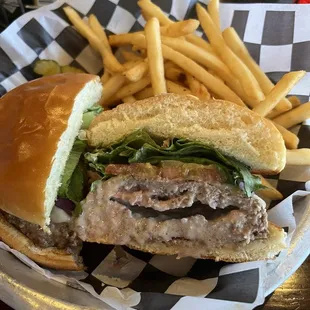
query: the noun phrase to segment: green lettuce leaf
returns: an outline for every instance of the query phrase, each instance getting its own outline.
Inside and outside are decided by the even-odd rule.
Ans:
[[[82,164],[79,164],[82,153],[85,151],[86,145],[84,141],[77,139],[74,144],[68,159],[66,163],[64,171],[61,182],[61,185],[58,192],[58,197],[70,199],[72,201],[76,203],[83,199],[84,179],[85,179],[84,174],[84,168]]]
[[[81,129],[89,129],[87,128],[91,125],[90,124],[95,117],[103,111],[103,108],[100,106],[95,105],[95,106],[92,107],[86,110],[83,115],[83,121]]]
[[[248,197],[255,191],[262,187],[260,178],[251,174],[248,167],[235,159],[222,154],[210,146],[207,146],[201,143],[177,138],[165,142],[165,147],[161,140],[157,141],[151,137],[145,130],[138,130],[127,137],[122,141],[113,145],[106,149],[97,149],[92,152],[88,152],[84,155],[90,166],[105,178],[110,176],[105,175],[105,166],[112,163],[118,164],[135,163],[150,163],[156,165],[165,160],[176,160],[184,162],[206,165],[215,165],[226,176],[227,182],[239,186],[243,189]]]
[[[79,164],[81,156],[84,152],[86,148],[86,142],[79,139],[76,139],[67,161],[62,178],[60,187],[58,193],[58,197],[65,198],[69,199],[77,204],[84,198],[83,192],[84,192],[85,173],[85,169],[83,165]],[[81,129],[87,129],[92,121],[97,115],[103,111],[103,108],[100,106],[93,106],[85,111],[83,115],[83,121]]]

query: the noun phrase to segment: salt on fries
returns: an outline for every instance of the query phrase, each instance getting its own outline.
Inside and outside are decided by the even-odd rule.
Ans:
[[[310,165],[310,149],[297,149],[299,141],[298,137],[287,129],[310,118],[310,102],[302,104],[296,96],[286,97],[297,82],[305,75],[304,71],[291,72],[283,76],[281,80],[275,85],[269,79],[252,57],[233,27],[229,27],[222,32],[220,27],[219,0],[211,0],[206,10],[200,4],[196,5],[198,19],[192,19],[175,22],[169,19],[160,8],[149,0],[139,0],[137,3],[146,22],[144,30],[137,32],[111,35],[107,38],[104,29],[94,15],[90,16],[87,24],[70,6],[63,9],[77,30],[103,58],[104,72],[101,80],[104,85],[104,92],[100,103],[106,107],[114,106],[121,102],[133,102],[162,93],[169,92],[192,95],[206,101],[211,98],[228,100],[241,106],[246,106],[262,116],[268,118],[279,131],[284,139],[287,150],[287,163],[297,165]],[[262,182],[267,188],[259,193],[264,197],[271,199],[281,199],[282,195],[262,178]],[[210,43],[194,34],[200,23]],[[111,47],[122,47],[120,51],[124,62],[120,63],[113,53]],[[126,45],[130,45],[132,50],[124,49]]]

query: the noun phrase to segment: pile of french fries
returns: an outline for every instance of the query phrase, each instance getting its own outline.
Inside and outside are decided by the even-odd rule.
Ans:
[[[310,149],[297,149],[299,141],[298,137],[288,129],[310,118],[310,102],[302,104],[296,96],[286,97],[295,84],[305,75],[305,71],[298,71],[285,74],[275,86],[253,59],[234,28],[230,27],[222,31],[220,27],[219,0],[211,0],[206,10],[197,2],[196,7],[198,20],[192,19],[175,22],[169,19],[160,8],[149,0],[139,0],[138,4],[146,23],[143,31],[106,36],[105,30],[94,15],[89,16],[88,22],[81,19],[75,10],[70,7],[65,7],[64,11],[73,25],[81,35],[87,39],[94,50],[101,54],[103,61],[104,73],[101,79],[104,86],[104,92],[100,103],[106,108],[113,107],[122,102],[133,102],[163,93],[189,94],[206,101],[211,98],[223,99],[248,108],[268,119],[276,126],[283,137],[287,150],[287,164],[300,165],[310,165]],[[268,199],[281,199],[282,195],[263,179],[267,189],[262,192]],[[200,24],[210,43],[198,36],[194,33]],[[113,53],[111,47],[118,47],[124,61],[121,63]]]

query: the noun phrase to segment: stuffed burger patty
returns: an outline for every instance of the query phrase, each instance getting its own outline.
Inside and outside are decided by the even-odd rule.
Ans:
[[[66,74],[39,79],[16,88],[0,100],[1,122],[4,129],[0,137],[2,145],[0,157],[0,239],[40,264],[51,268],[76,270],[83,268],[79,252],[84,241],[126,246],[151,253],[238,262],[273,258],[285,245],[285,232],[268,221],[265,202],[254,194],[262,186],[259,178],[251,173],[277,174],[285,166],[285,147],[281,135],[269,121],[246,109],[227,102],[214,100],[202,102],[191,96],[166,94],[129,104],[123,104],[112,110],[102,112],[93,104],[99,101],[103,89],[96,76],[82,74]]]

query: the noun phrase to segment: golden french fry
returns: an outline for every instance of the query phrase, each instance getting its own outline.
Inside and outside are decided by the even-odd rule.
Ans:
[[[104,67],[108,68],[109,72],[122,72],[123,68],[122,66],[115,57],[105,45],[101,43],[101,42],[91,28],[86,24],[84,22],[74,9],[68,6],[64,8],[65,13],[71,22],[75,27],[89,42],[101,55],[103,59]]]
[[[144,76],[145,76],[148,71],[148,63],[145,61],[140,61],[137,65],[123,72],[123,75],[131,82],[136,82],[142,78]]]
[[[143,10],[141,10],[141,14],[143,17],[145,21],[147,21],[152,18],[152,15],[149,14]]]
[[[164,62],[162,52],[159,22],[157,18],[152,18],[145,24],[145,34],[147,49],[147,53],[149,68],[153,91],[154,95],[155,95],[167,92],[165,80],[164,66]]]
[[[186,36],[185,35],[186,40],[191,43],[198,47],[199,47],[210,53],[211,53],[215,54],[214,50],[210,44],[202,38],[194,34],[190,34]]]
[[[287,150],[286,160],[286,164],[289,165],[310,165],[310,149],[304,148],[300,149],[292,150]]]
[[[202,49],[189,42],[182,41],[178,38],[171,38],[162,36],[162,43],[181,53],[195,61],[200,64],[206,67],[211,69],[219,75],[224,81],[229,81],[235,78],[230,72],[226,65],[217,56]]]
[[[169,37],[179,37],[193,33],[198,27],[199,25],[199,21],[194,19],[188,19],[190,20],[186,20],[172,23],[161,27],[160,30],[161,35],[163,35]]]
[[[275,110],[273,110],[266,116],[267,117],[265,118],[272,119],[280,115],[286,113],[282,111],[278,111],[274,109]]]
[[[145,99],[153,96],[153,91],[152,87],[148,87],[139,92],[135,94],[136,99],[139,100]]]
[[[126,78],[120,74],[118,75],[112,76],[106,83],[104,86],[104,90],[103,95],[100,102],[103,105],[115,94],[119,91],[124,84],[126,80]],[[118,99],[120,99],[126,96],[123,96]]]
[[[125,97],[133,95],[147,87],[151,82],[151,80],[149,76],[145,77],[144,77],[138,81],[133,83],[130,83],[124,86],[120,89],[118,91],[115,95],[116,100],[117,99],[121,99]]]
[[[150,1],[145,1],[141,0],[137,2],[138,5],[144,13],[148,14],[148,16],[151,16],[157,18],[161,25],[165,25],[174,23],[163,13],[163,12],[158,6],[154,4]]]
[[[170,67],[166,68],[165,69],[165,75],[167,79],[177,82],[181,80],[185,77],[185,74],[183,70],[179,68],[175,67]]]
[[[310,102],[302,104],[301,105],[289,111],[284,113],[277,117],[273,119],[274,122],[284,127],[285,128],[289,128],[300,123],[301,123],[307,119],[310,118]]]
[[[88,21],[89,25],[94,32],[97,36],[101,42],[103,44],[104,44],[107,49],[112,53],[112,50],[110,46],[104,29],[100,23],[95,15],[91,14],[89,17]]]
[[[166,83],[168,92],[170,93],[174,93],[184,95],[190,95],[192,94],[190,90],[189,89],[171,81],[167,80]]]
[[[194,45],[191,43],[182,41],[178,38],[170,38],[162,36],[162,43],[185,55],[186,56],[200,64],[208,68],[212,69],[213,72],[212,75],[216,75],[220,77],[228,85],[242,100],[247,102],[252,108],[256,102],[254,102],[244,94],[242,87],[224,63],[215,55]]]
[[[142,32],[126,33],[114,35],[110,35],[109,38],[109,44],[112,46],[118,46],[132,44],[133,39],[142,34],[144,33],[141,31]]]
[[[203,68],[189,58],[174,50],[167,46],[162,45],[162,49],[164,58],[169,60],[175,63],[185,71],[193,76],[202,83],[209,89],[213,92],[217,94],[220,98],[228,100],[233,102],[239,105],[244,106],[244,102],[229,88],[226,85],[215,78]]]
[[[153,3],[149,1],[145,1],[141,0],[139,1],[138,2],[138,6],[145,12],[151,16],[155,17],[159,20],[160,24],[164,26],[166,25],[173,24],[173,21],[170,20],[158,6]],[[205,49],[211,52],[213,51],[209,43],[194,34],[190,34],[186,36],[186,39],[192,43]]]
[[[208,100],[212,97],[211,96],[206,87],[202,84],[199,81],[189,74],[186,74],[187,81],[189,86],[189,88],[192,94],[202,100]]]
[[[133,103],[137,101],[135,97],[131,95],[132,96],[129,96],[122,98],[122,102],[127,103]]]
[[[124,63],[123,62],[123,66],[125,70],[126,71],[136,66],[142,62],[141,60],[132,60],[128,61]]]
[[[259,102],[260,101],[264,100],[264,95],[258,83],[252,73],[245,65],[231,50],[226,44],[219,29],[215,26],[210,16],[206,10],[199,4],[197,4],[196,7],[198,18],[204,31],[208,38],[213,48],[221,57],[223,61],[239,81],[246,95],[250,98]]]
[[[220,24],[219,6],[219,0],[211,0],[208,5],[208,11],[215,25],[219,30],[221,29]]]
[[[165,60],[164,62],[164,66],[165,70],[172,68],[180,68],[173,63],[173,62]]]
[[[274,85],[251,56],[246,47],[238,35],[234,28],[230,27],[223,31],[223,37],[226,43],[230,48],[244,63],[249,69],[255,77],[265,95],[269,94],[272,89]],[[277,111],[281,111],[283,112],[288,110],[292,107],[289,101],[284,97],[278,104],[276,108]]]
[[[273,123],[279,131],[281,134],[284,140],[287,149],[297,149],[299,142],[299,138],[293,133],[282,126],[274,122]]]
[[[283,195],[275,188],[263,177],[260,175],[256,175],[261,178],[262,186],[263,184],[266,188],[256,191],[256,193],[264,198],[266,198],[272,200],[281,200],[283,199]]]
[[[127,61],[141,61],[144,59],[139,55],[137,55],[137,54],[130,51],[124,50],[125,49],[121,50],[121,54],[123,58]]]
[[[253,108],[253,112],[254,111],[264,117],[278,104],[280,100],[286,96],[287,94],[306,73],[305,71],[297,71],[293,72],[290,72],[284,75],[280,80],[273,88],[267,96],[266,94],[265,100],[260,103],[260,104]]]
[[[109,72],[107,71],[109,70],[104,70],[104,74],[102,75],[101,80],[102,84],[105,85],[111,76]]]
[[[291,96],[287,98],[291,103],[292,104],[292,108],[293,108],[297,107],[301,105],[301,102],[297,96]]]
[[[201,82],[210,90],[216,94],[221,98],[235,103],[242,106],[245,106],[243,102],[230,88],[220,81],[214,77],[202,67],[195,62],[189,58],[178,52],[163,44],[162,45],[162,49],[163,57],[168,60],[174,63],[185,71],[193,76]],[[146,47],[145,37],[141,35],[140,37],[135,39],[133,43],[142,48]]]

